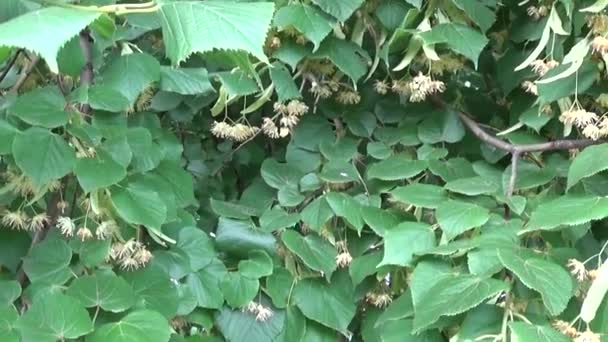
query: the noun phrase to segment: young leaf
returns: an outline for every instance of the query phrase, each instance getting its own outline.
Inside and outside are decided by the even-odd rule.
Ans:
[[[264,41],[271,22],[274,6],[273,2],[263,2],[247,3],[228,1],[185,1],[183,2],[166,2],[161,5],[159,12],[161,22],[166,54],[174,65],[178,65],[193,53],[210,51],[215,49],[242,50],[249,52],[263,62],[268,61],[263,51]]]

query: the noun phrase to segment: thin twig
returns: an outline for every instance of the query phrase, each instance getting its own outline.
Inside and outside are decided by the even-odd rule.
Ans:
[[[518,152],[513,152],[512,154],[511,165],[511,173],[509,182],[508,187],[506,190],[506,197],[509,201],[513,194],[515,187],[517,176],[518,160],[519,162],[520,153]]]
[[[13,57],[11,59],[7,64],[4,69],[0,75],[0,83],[2,83],[16,62],[23,49],[18,49],[15,53]]]

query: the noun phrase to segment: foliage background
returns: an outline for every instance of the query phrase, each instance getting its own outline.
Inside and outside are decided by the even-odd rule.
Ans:
[[[0,340],[5,341],[358,341],[607,341],[608,322],[605,218],[608,214],[608,146],[601,141],[608,133],[605,64],[608,42],[607,1],[388,0],[160,1],[153,3],[118,3],[112,0],[4,0],[0,2],[0,150],[3,185],[0,191]]]

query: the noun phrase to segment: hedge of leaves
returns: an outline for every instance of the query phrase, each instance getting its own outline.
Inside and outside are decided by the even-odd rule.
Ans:
[[[608,217],[608,145],[601,140],[608,135],[606,64],[608,57],[608,1],[602,0],[406,0],[196,1],[118,2],[114,0],[1,0],[0,5],[0,319],[0,341],[162,342],[167,341],[369,341],[608,341],[608,271],[604,217]]]

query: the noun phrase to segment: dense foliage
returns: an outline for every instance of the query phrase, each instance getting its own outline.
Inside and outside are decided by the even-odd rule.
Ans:
[[[170,1],[117,3],[113,0],[0,0],[0,211],[0,341],[162,342],[167,341],[367,341],[608,341],[608,263],[604,264],[608,210],[608,145],[601,142],[608,134],[606,64],[608,57],[607,0],[432,0]]]

